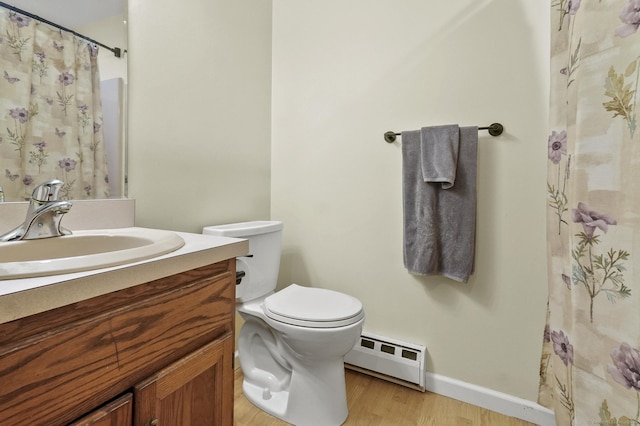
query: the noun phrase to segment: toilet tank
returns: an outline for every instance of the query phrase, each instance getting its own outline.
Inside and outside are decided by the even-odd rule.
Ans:
[[[245,273],[240,282],[236,287],[236,301],[241,302],[246,302],[266,295],[276,289],[279,270],[281,254],[283,221],[253,221],[246,222],[203,227],[203,234],[248,239],[249,243],[249,254],[236,258],[236,271]]]

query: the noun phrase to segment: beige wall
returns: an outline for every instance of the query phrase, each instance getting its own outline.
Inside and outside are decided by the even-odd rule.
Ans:
[[[203,226],[234,221],[269,217],[270,208],[270,155],[271,5],[269,1],[253,0],[238,2],[215,0],[194,0],[182,3],[166,0],[129,0],[129,196],[136,199],[136,225],[201,233]]]
[[[545,186],[548,80],[548,4],[524,0],[350,1],[273,0],[273,33],[270,1],[259,0],[241,2],[198,0],[177,7],[174,2],[129,0],[130,153],[130,195],[136,199],[138,225],[199,232],[203,225],[268,217],[285,220],[285,239],[280,285],[293,282],[347,292],[361,298],[367,312],[366,331],[428,346],[429,371],[532,400],[536,399],[539,355],[546,304],[545,215]],[[401,162],[399,144],[389,145],[382,140],[384,131],[413,129],[432,124],[485,125],[495,121],[503,122],[507,133],[498,139],[482,133],[479,144],[478,227],[476,273],[467,285],[436,277],[413,277],[402,266]]]
[[[272,218],[285,221],[285,240],[280,285],[293,282],[343,291],[360,298],[367,312],[366,331],[427,346],[429,371],[531,400],[537,397],[538,367],[546,303],[545,219],[548,81],[548,3],[525,0],[352,1],[273,0]],[[497,139],[480,132],[478,160],[477,271],[467,285],[442,278],[409,276],[402,262],[401,146],[384,142],[383,133],[440,124],[487,125],[495,121],[503,122],[507,133]]]

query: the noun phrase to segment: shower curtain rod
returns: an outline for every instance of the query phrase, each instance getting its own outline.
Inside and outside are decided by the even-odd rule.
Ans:
[[[494,136],[498,136],[502,134],[504,130],[503,124],[498,123],[493,123],[489,126],[485,127],[478,127],[478,130],[488,130],[490,135]],[[384,138],[386,142],[391,143],[395,142],[397,136],[401,136],[401,134],[393,131],[389,131],[384,134]]]
[[[101,43],[88,37],[78,33],[72,30],[57,24],[33,14],[3,2],[0,2],[0,6],[28,17],[44,23],[54,27],[61,30],[72,33],[76,36],[88,41],[94,44],[102,47],[114,53],[115,56],[119,58],[122,56],[122,49],[116,47],[112,48]],[[126,53],[126,50],[123,51]]]

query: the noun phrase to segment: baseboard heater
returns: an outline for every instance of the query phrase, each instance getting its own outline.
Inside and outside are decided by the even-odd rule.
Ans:
[[[372,334],[362,334],[355,346],[345,357],[345,367],[357,371],[425,392],[426,347],[420,345],[412,344]]]

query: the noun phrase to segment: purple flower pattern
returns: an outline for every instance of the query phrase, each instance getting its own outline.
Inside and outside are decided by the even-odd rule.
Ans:
[[[569,3],[569,15],[575,15],[579,9],[580,8],[581,0],[570,0]]]
[[[579,201],[578,208],[572,210],[573,216],[573,221],[576,223],[581,223],[586,234],[589,238],[593,237],[596,228],[606,233],[609,225],[615,225],[618,223],[614,218],[607,214],[601,214],[595,211],[589,209],[585,203]]]
[[[30,158],[29,163],[38,166],[38,172],[40,173],[43,165],[47,163],[46,159],[47,159],[48,155],[45,151],[47,144],[45,141],[42,141],[31,144],[37,149],[34,151],[30,151]]]
[[[34,143],[33,146],[34,146],[40,151],[44,150],[45,146],[46,148],[46,143],[45,141],[41,141],[41,142]]]
[[[568,211],[567,204],[568,200],[565,192],[567,182],[569,178],[571,156],[569,155],[564,168],[564,173],[562,173],[562,168],[560,164],[563,156],[567,155],[567,131],[563,130],[558,132],[554,130],[548,138],[548,158],[553,164],[558,165],[557,180],[554,184],[550,182],[547,183],[547,191],[549,195],[549,205],[553,210],[558,219],[558,234],[560,234],[562,224],[568,224],[563,216]]]
[[[566,374],[566,378],[564,383],[556,374],[556,382],[558,386],[560,400],[563,406],[568,410],[570,418],[573,419],[575,411],[575,407],[573,399],[573,394],[572,371],[574,363],[574,349],[568,338],[562,330],[558,331],[550,331],[550,342],[552,345],[554,353],[558,356],[565,366]]]
[[[77,161],[67,157],[60,160],[59,161],[59,167],[67,172],[69,172],[75,170],[77,163]]]
[[[611,352],[611,358],[614,364],[608,366],[608,371],[609,373],[615,381],[629,389],[633,389],[640,393],[640,350],[633,348],[624,341],[619,348],[614,348]]]
[[[549,160],[551,160],[553,164],[559,164],[562,156],[567,154],[567,134],[565,129],[560,132],[552,131],[552,133],[548,139],[548,156]]]
[[[607,233],[609,225],[616,225],[617,221],[610,214],[602,214],[592,210],[584,203],[580,202],[577,208],[572,210],[573,219],[574,223],[581,223],[584,232],[576,235],[579,239],[577,246],[571,253],[575,263],[573,270],[573,280],[575,284],[582,284],[589,294],[590,300],[590,318],[592,323],[594,316],[594,299],[603,292],[611,302],[615,302],[618,298],[630,297],[631,291],[624,283],[624,261],[628,260],[630,254],[625,250],[610,250],[604,254],[598,254],[594,251],[596,245],[600,243],[599,236],[595,234],[596,229],[600,229],[603,233]]]
[[[572,364],[574,359],[573,348],[567,337],[562,330],[558,331],[551,331],[551,340],[553,343],[553,347],[554,351],[561,359],[565,365]]]
[[[31,20],[32,19],[28,17],[11,11],[9,20],[14,23],[18,28],[22,28],[26,27],[30,24]]]
[[[640,0],[629,0],[627,4],[622,9],[619,14],[619,17],[623,24],[615,30],[615,35],[622,37],[626,37],[631,35],[637,31],[640,24]]]
[[[39,52],[34,52],[34,57],[32,67],[33,65],[33,72],[41,78],[47,75],[48,68],[47,61],[47,57],[46,53],[42,51],[37,51]]]
[[[26,124],[31,118],[30,112],[27,109],[20,107],[9,109],[9,115],[14,121],[14,125],[13,130],[7,128],[7,134],[8,138],[15,147],[15,150],[18,151],[20,159],[23,160],[25,140],[26,136]]]
[[[58,78],[59,82],[66,86],[73,84],[75,80],[75,77],[71,73],[64,71],[66,72],[61,73]]]
[[[24,108],[18,108],[20,107],[16,108],[10,109],[10,116],[15,119],[19,121],[22,125],[28,121],[29,117],[29,112]]]
[[[74,75],[67,71],[65,71],[59,75],[58,80],[62,87],[61,91],[57,92],[58,99],[58,103],[61,107],[66,117],[68,108],[71,104],[75,94],[66,94],[66,87],[74,83],[75,79]]]

